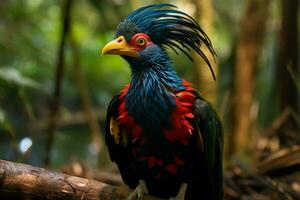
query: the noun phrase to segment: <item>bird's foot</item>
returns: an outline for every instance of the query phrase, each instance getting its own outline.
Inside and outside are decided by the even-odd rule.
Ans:
[[[185,195],[187,187],[187,184],[185,183],[183,183],[180,188],[176,196],[174,197],[172,197],[168,200],[183,200],[185,199]]]
[[[144,180],[139,180],[139,184],[135,189],[130,195],[127,199],[128,200],[142,200],[144,199],[144,195],[149,193],[148,189],[147,188],[146,184]]]

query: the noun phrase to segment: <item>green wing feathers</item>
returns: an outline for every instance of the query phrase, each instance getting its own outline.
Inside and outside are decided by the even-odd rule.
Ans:
[[[214,187],[216,194],[216,200],[223,199],[223,167],[222,163],[223,151],[223,133],[221,123],[217,114],[211,104],[204,99],[197,93],[198,99],[195,100],[194,107],[194,111],[196,119],[196,124],[200,132],[200,136],[203,140],[204,147],[203,148],[204,152],[210,172],[209,172],[213,180]]]

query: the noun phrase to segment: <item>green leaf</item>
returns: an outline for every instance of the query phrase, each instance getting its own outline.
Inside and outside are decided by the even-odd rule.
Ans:
[[[3,124],[5,122],[6,118],[5,112],[1,107],[0,110],[0,124]]]
[[[292,68],[293,67],[289,64],[287,67],[288,72],[289,72],[292,79],[298,91],[299,93],[300,91],[300,79],[297,78],[297,75]]]
[[[14,68],[8,67],[4,67],[6,68],[0,68],[0,79],[1,79],[9,83],[14,84],[21,87],[28,87],[36,89],[38,89],[40,88],[40,84],[33,80],[29,78],[22,75],[19,71]]]

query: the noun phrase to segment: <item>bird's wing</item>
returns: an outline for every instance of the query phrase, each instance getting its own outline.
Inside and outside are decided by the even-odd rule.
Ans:
[[[106,118],[105,135],[105,141],[108,148],[109,153],[111,160],[117,164],[121,175],[124,182],[129,185],[130,188],[135,188],[138,184],[138,179],[135,165],[132,159],[132,154],[129,146],[127,143],[126,132],[120,127],[117,119],[119,114],[118,111],[120,104],[121,104],[120,95],[116,95],[111,101],[108,106]]]
[[[194,103],[194,107],[193,107],[195,118],[197,131],[199,135],[199,142],[203,145],[199,145],[205,156],[206,162],[208,164],[209,174],[212,179],[213,184],[216,195],[216,199],[222,199],[223,193],[223,175],[222,156],[223,148],[222,150],[223,144],[223,136],[221,124],[217,114],[211,104],[204,99],[198,94],[196,94],[197,98]]]

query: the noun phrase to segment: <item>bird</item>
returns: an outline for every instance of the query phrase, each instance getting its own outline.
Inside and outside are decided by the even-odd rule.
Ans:
[[[192,84],[178,75],[174,67],[169,50],[174,50],[176,54],[182,53],[192,60],[193,51],[205,61],[215,80],[215,76],[208,58],[200,48],[204,45],[215,58],[217,56],[210,40],[195,19],[171,4],[154,4],[141,7],[131,13],[117,26],[114,38],[103,47],[102,55],[112,54],[120,56],[126,60],[131,70],[131,80],[110,102],[107,110],[105,126],[105,142],[107,146],[110,158],[117,165],[123,180],[132,190],[127,200],[137,199],[141,200],[148,194],[164,199],[177,200],[223,200],[223,161],[222,157],[223,147],[223,133],[221,123],[217,113],[213,106],[198,92],[193,88]]]

